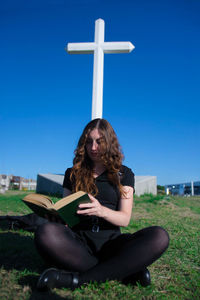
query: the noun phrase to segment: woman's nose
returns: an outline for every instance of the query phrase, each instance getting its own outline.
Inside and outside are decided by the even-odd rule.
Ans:
[[[96,141],[93,141],[92,146],[92,150],[96,150],[97,149],[97,145]]]

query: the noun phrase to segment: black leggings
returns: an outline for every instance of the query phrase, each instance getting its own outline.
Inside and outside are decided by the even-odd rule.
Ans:
[[[104,245],[97,255],[93,254],[71,229],[60,224],[51,222],[40,226],[35,234],[35,244],[41,256],[50,264],[62,269],[79,272],[79,276],[80,284],[92,281],[103,282],[107,280],[122,280],[131,275],[135,274],[151,264],[160,257],[167,248],[169,243],[169,237],[167,232],[162,227],[156,226],[149,227],[132,234],[122,234],[104,244]]]

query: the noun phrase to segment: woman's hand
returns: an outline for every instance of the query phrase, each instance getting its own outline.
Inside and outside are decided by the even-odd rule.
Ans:
[[[96,198],[89,194],[89,197],[91,201],[90,203],[83,203],[79,205],[79,209],[77,210],[77,214],[91,216],[96,216],[104,218],[105,216],[105,214],[106,208],[100,204],[98,200]]]
[[[90,199],[91,199],[91,203],[83,203],[79,205],[79,209],[77,210],[77,214],[91,216],[95,216],[103,218],[114,225],[119,226],[124,226],[122,227],[128,226],[131,217],[133,202],[133,188],[128,186],[123,186],[125,195],[120,199],[119,203],[119,207],[117,211],[101,205],[98,200],[91,195],[89,195]]]

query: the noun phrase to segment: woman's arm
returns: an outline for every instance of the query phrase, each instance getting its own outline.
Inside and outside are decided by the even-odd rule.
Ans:
[[[81,210],[76,211],[79,214],[91,216],[97,216],[103,218],[107,221],[117,226],[121,226],[123,227],[128,226],[131,216],[132,212],[133,200],[133,188],[129,186],[124,186],[125,196],[120,199],[119,207],[119,211],[115,211],[106,207],[101,205],[97,199],[90,195],[89,196],[92,202],[92,203],[82,204],[78,205]]]

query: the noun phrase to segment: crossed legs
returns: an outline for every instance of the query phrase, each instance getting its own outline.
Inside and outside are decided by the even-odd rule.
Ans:
[[[48,262],[59,268],[69,271],[79,272],[79,285],[92,281],[103,282],[106,280],[122,280],[131,275],[137,273],[157,260],[167,248],[169,243],[169,237],[166,231],[162,228],[158,226],[149,227],[132,234],[122,234],[113,240],[106,242],[98,254],[98,258],[90,252],[73,231],[63,225],[55,223],[46,223],[38,228],[35,235],[35,244],[41,256]]]

